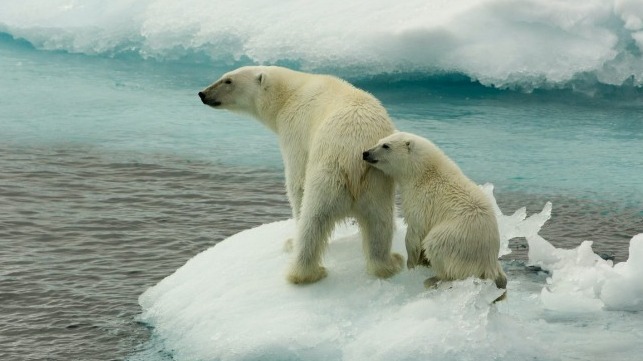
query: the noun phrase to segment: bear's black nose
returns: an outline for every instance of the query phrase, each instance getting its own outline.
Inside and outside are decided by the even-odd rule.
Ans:
[[[367,160],[369,156],[369,152],[368,151],[364,151],[366,152],[363,152],[363,160]]]
[[[203,92],[198,92],[198,95],[202,101],[203,102],[205,102],[205,93]]]

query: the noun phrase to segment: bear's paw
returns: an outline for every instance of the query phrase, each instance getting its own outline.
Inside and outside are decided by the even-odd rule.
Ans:
[[[397,253],[391,253],[389,260],[385,262],[370,263],[368,267],[369,272],[377,277],[382,278],[388,278],[398,273],[402,270],[404,263],[404,257]]]
[[[287,280],[291,283],[296,284],[305,284],[314,283],[326,277],[327,273],[325,267],[320,266],[312,267],[305,269],[295,266],[290,271],[287,276]]]

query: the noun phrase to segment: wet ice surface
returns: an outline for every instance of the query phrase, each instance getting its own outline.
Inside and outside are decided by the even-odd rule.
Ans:
[[[541,212],[527,216],[522,210],[506,215],[498,214],[503,240],[502,254],[508,252],[507,240],[512,237],[525,237],[529,243],[529,264],[545,270],[535,274],[517,271],[512,263],[506,264],[509,276],[508,300],[497,304],[490,304],[501,293],[492,283],[473,279],[441,284],[436,290],[425,290],[422,281],[430,275],[430,269],[413,269],[386,280],[374,279],[365,273],[357,226],[347,223],[335,231],[324,260],[330,275],[320,283],[294,287],[283,280],[289,257],[282,249],[283,242],[295,231],[293,220],[272,223],[239,233],[193,258],[173,274],[141,295],[142,321],[153,327],[155,347],[167,350],[178,360],[320,360],[333,359],[356,360],[410,360],[429,359],[452,360],[492,358],[502,360],[532,359],[545,360],[585,359],[602,360],[638,360],[638,340],[643,333],[643,313],[643,298],[643,233],[631,239],[629,259],[614,266],[593,253],[586,242],[575,249],[558,249],[537,234],[550,215],[552,205],[548,202]],[[404,224],[399,221],[393,248],[403,253]],[[145,359],[154,352],[139,354],[136,359]],[[485,189],[490,195],[492,187],[486,184]]]

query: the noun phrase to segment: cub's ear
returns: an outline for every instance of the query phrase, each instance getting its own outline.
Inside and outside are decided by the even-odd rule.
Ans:
[[[262,72],[257,75],[257,79],[256,77],[258,83],[263,86],[264,84],[265,86],[266,77],[265,73]]]
[[[408,140],[406,142],[405,140],[405,145],[407,149],[408,152],[410,153],[413,147],[413,145],[412,141]]]

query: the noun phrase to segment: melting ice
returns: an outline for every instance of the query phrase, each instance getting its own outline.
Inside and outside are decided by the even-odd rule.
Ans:
[[[333,235],[324,261],[330,275],[321,282],[303,287],[290,285],[283,278],[290,255],[282,250],[283,242],[294,232],[294,222],[290,220],[268,224],[239,233],[194,257],[173,274],[145,292],[139,299],[143,309],[141,320],[152,326],[156,341],[176,360],[558,360],[640,360],[640,340],[643,335],[643,251],[643,233],[631,239],[629,260],[614,266],[591,252],[591,242],[586,242],[574,250],[557,249],[537,233],[549,218],[552,206],[548,202],[541,212],[527,217],[524,208],[505,216],[496,205],[503,243],[500,255],[509,253],[508,240],[514,237],[525,237],[529,243],[529,263],[549,272],[528,273],[523,265],[505,263],[509,280],[507,300],[494,305],[490,304],[500,293],[491,282],[470,279],[441,285],[436,290],[425,290],[421,282],[431,274],[429,269],[406,270],[391,279],[382,280],[366,275],[357,226],[349,222],[338,227]],[[394,241],[395,250],[404,254],[405,225],[399,219]],[[494,202],[492,185],[484,185],[484,189]]]

